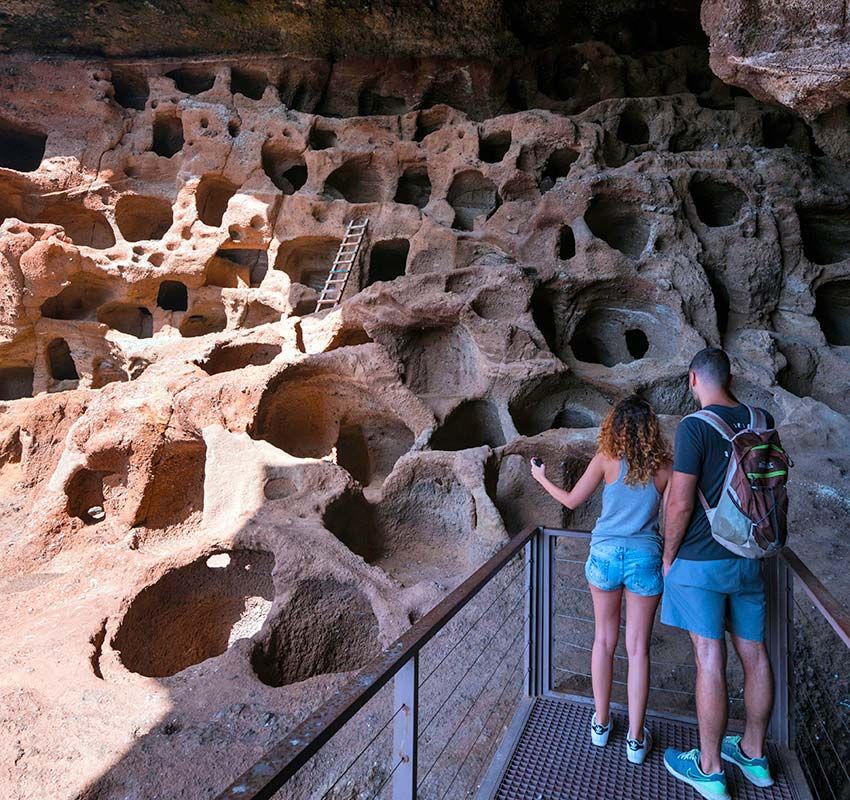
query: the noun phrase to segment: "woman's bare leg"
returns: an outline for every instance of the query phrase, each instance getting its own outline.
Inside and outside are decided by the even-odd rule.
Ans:
[[[590,585],[594,608],[595,630],[591,661],[591,674],[597,721],[604,726],[609,723],[609,710],[613,673],[613,659],[619,635],[621,599],[623,590],[605,591]]]
[[[628,700],[630,727],[629,737],[642,741],[647,705],[650,677],[650,661],[649,657],[650,639],[656,611],[661,595],[643,596],[626,590],[626,644],[628,656]]]

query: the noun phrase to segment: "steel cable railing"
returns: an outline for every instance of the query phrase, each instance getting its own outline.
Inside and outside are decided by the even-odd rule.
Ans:
[[[566,552],[569,546],[586,548],[588,533],[542,529],[529,529],[517,536],[292,732],[257,764],[220,795],[218,800],[343,800],[457,800],[493,796],[515,739],[539,698],[560,698],[589,705],[593,617],[591,598],[578,569],[585,561]],[[815,800],[850,800],[850,617],[791,551],[765,565],[769,580],[768,641],[777,681],[776,712],[770,725],[774,743],[793,745]],[[653,636],[651,711],[683,721],[682,708],[693,708],[694,665],[686,635],[666,628]],[[626,687],[622,670],[628,658],[619,642],[615,654],[615,688]],[[739,681],[735,680],[729,704],[742,704]],[[847,648],[833,647],[836,634]],[[803,592],[792,593],[794,578]],[[652,697],[671,697],[659,705]],[[794,642],[794,611],[798,622]]]

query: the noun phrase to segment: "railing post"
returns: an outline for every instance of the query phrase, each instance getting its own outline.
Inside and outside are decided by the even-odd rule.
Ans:
[[[552,609],[551,607],[552,593],[553,557],[553,547],[554,539],[542,530],[538,535],[540,540],[540,568],[539,617],[538,627],[540,664],[539,669],[539,679],[540,695],[546,695],[551,691],[552,677],[551,638]]]
[[[524,606],[526,620],[524,662],[526,679],[525,684],[525,694],[529,697],[535,696],[537,675],[536,660],[536,640],[535,636],[536,614],[535,589],[536,585],[535,576],[535,551],[537,534],[528,540],[523,550],[525,575],[524,582],[525,601]]]
[[[550,681],[549,656],[549,598],[551,569],[549,539],[541,527],[529,542],[526,557],[527,612],[528,624],[526,636],[528,667],[527,695],[534,697],[541,696],[549,689]]]
[[[394,709],[401,709],[394,722],[392,766],[395,770],[392,783],[392,800],[416,800],[418,745],[418,717],[419,657],[418,651],[399,671],[394,678]],[[398,759],[402,762],[395,768]]]
[[[768,733],[775,743],[783,747],[791,747],[793,740],[793,673],[790,666],[793,655],[793,579],[789,567],[780,555],[765,562],[766,584],[768,602],[767,615],[767,645],[774,678],[774,705]]]

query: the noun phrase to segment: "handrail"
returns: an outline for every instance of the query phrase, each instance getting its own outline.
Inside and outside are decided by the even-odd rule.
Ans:
[[[779,553],[796,578],[799,579],[807,595],[846,646],[850,649],[850,614],[811,571],[792,549],[786,547]]]
[[[531,526],[519,533],[376,658],[360,670],[350,682],[303,721],[259,761],[217,796],[216,800],[247,797],[253,800],[269,800],[300,769],[442,629],[490,580],[509,561],[520,551],[539,530],[539,526]]]

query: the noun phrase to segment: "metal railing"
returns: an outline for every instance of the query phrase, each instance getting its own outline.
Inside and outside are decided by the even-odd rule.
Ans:
[[[294,730],[284,740],[218,796],[218,800],[281,798],[447,800],[476,796],[495,752],[526,698],[550,696],[590,702],[589,671],[560,660],[571,650],[587,665],[590,643],[581,644],[581,626],[593,631],[593,615],[583,574],[568,573],[584,562],[569,549],[586,545],[589,533],[530,527],[514,538]],[[790,669],[795,656],[794,611],[804,612],[793,591],[796,578],[829,634],[843,641],[842,658],[850,652],[850,617],[791,550],[765,563],[768,585],[768,645],[776,679],[776,702],[769,734],[778,745],[796,749],[809,782],[830,789],[816,797],[850,800],[847,758],[850,745],[850,719],[826,715],[811,696],[824,697],[800,680],[801,670]],[[654,635],[652,664],[656,674],[650,694],[650,713],[690,721],[693,717],[693,664],[686,634],[666,626]],[[742,682],[732,675],[729,716],[742,717]],[[849,736],[836,742],[839,729]]]

